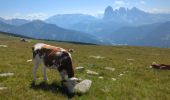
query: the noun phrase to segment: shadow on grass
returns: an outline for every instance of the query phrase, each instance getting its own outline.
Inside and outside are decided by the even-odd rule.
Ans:
[[[54,82],[50,84],[46,83],[47,82],[42,82],[38,84],[35,84],[35,82],[33,82],[29,85],[31,85],[30,89],[31,88],[35,90],[38,90],[49,91],[53,93],[61,93],[69,98],[71,98],[75,96],[75,94],[70,94],[68,91],[67,87],[63,85],[59,82]]]

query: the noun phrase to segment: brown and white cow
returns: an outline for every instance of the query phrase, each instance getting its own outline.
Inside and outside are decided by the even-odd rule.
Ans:
[[[170,65],[162,64],[158,64],[154,62],[153,62],[150,67],[151,68],[159,69],[164,70],[170,70]]]
[[[45,66],[43,66],[44,79],[45,81],[47,80],[46,69],[46,68],[50,68],[57,69],[59,72],[61,76],[62,81],[65,81],[65,76],[69,77],[67,78],[68,86],[73,88],[76,83],[77,79],[77,78],[74,77],[74,70],[73,68],[71,54],[64,49],[60,47],[57,47],[41,43],[38,43],[34,45],[32,49],[33,55],[34,66],[33,69],[33,78],[34,78],[33,80],[35,83],[36,79],[36,72],[38,67],[41,63]]]

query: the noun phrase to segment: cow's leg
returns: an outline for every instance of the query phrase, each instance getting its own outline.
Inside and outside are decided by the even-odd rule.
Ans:
[[[33,82],[37,81],[36,80],[36,72],[38,67],[41,62],[41,61],[38,55],[36,55],[36,56],[33,61],[34,61],[33,72]]]
[[[43,71],[44,77],[44,81],[47,81],[48,80],[46,72],[46,68],[47,69],[45,65],[44,64]]]
[[[35,83],[36,79],[36,72],[39,65],[40,64],[36,61],[34,61],[33,74],[33,80]]]
[[[60,72],[61,80],[64,81],[65,79],[65,71],[63,70],[61,71]]]

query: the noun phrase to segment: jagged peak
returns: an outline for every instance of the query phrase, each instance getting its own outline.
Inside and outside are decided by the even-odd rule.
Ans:
[[[113,11],[113,8],[111,6],[107,6],[109,7],[106,7],[105,11]]]

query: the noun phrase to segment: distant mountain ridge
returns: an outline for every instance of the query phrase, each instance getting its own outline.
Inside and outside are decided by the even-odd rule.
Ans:
[[[19,26],[27,23],[31,21],[28,20],[22,19],[16,19],[18,18],[12,19],[4,19],[0,17],[0,21],[4,22],[4,23],[16,26]]]
[[[77,32],[79,31],[70,30],[62,28],[59,27],[54,24],[48,24],[42,21],[38,20],[35,20],[30,22],[19,26],[15,26],[11,27],[7,30],[3,29],[5,30],[0,30],[1,31],[13,33],[19,35],[21,35],[34,38],[41,39],[46,39],[53,40],[64,41],[81,42],[88,43],[101,44],[103,43],[99,41],[96,37],[89,34],[88,36],[87,33]],[[9,24],[5,24],[3,25],[7,25]],[[11,24],[10,26],[12,26]]]

